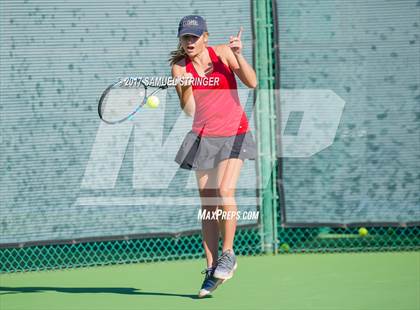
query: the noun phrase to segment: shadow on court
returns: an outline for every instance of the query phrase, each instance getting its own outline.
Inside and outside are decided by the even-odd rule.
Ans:
[[[31,287],[0,287],[0,295],[4,295],[22,293],[39,293],[41,292],[52,291],[64,293],[74,293],[78,294],[83,293],[102,293],[117,294],[138,295],[161,296],[177,297],[181,297],[193,299],[198,299],[197,295],[189,294],[181,294],[158,292],[152,292],[142,291],[135,288],[113,287],[96,288],[92,287]],[[204,298],[212,298],[212,296],[208,296]]]

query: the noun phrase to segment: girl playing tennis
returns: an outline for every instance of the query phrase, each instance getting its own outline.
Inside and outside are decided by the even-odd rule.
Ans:
[[[176,87],[181,107],[185,113],[193,117],[192,130],[187,133],[174,160],[183,168],[195,171],[201,202],[202,214],[214,214],[218,209],[223,211],[226,217],[211,218],[203,217],[202,222],[203,243],[208,268],[204,271],[205,277],[198,295],[204,297],[216,289],[218,285],[231,278],[237,266],[233,246],[237,217],[228,215],[235,214],[237,208],[235,200],[235,188],[244,159],[256,159],[256,145],[248,124],[248,120],[239,100],[235,75],[249,88],[255,88],[257,84],[255,72],[242,55],[241,28],[236,37],[230,37],[229,44],[216,45],[212,47],[208,46],[208,34],[206,22],[201,16],[191,15],[182,18],[178,29],[179,45],[177,50],[171,53],[170,63],[172,67],[172,77],[177,78],[189,78],[190,82]],[[218,255],[219,234],[221,234],[223,243],[221,256]],[[192,77],[195,80],[211,79],[212,83],[197,83],[191,82]]]

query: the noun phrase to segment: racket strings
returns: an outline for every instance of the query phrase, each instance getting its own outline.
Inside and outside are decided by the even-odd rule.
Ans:
[[[137,110],[140,106],[144,104],[144,100],[146,95],[146,91],[144,87],[128,88],[115,87],[110,89],[107,93],[102,99],[100,108],[100,112],[102,119],[108,122],[118,122],[124,120]]]

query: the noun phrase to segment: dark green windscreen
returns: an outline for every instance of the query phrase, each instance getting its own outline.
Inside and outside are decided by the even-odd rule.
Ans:
[[[197,218],[200,202],[193,172],[178,170],[174,158],[185,134],[191,129],[192,119],[181,112],[175,90],[160,93],[161,102],[158,109],[144,109],[134,122],[112,127],[100,122],[97,113],[97,102],[103,90],[120,77],[133,76],[156,76],[171,75],[167,59],[170,51],[176,48],[178,22],[183,15],[200,14],[207,19],[210,36],[209,45],[225,43],[243,26],[244,55],[252,64],[251,9],[249,1],[234,0],[228,1],[78,1],[0,1],[0,31],[1,128],[2,146],[0,158],[1,236],[0,243],[7,243],[145,234],[173,234],[200,229],[201,225]],[[238,205],[241,210],[255,210],[257,206],[255,190],[255,161],[247,161],[238,189]],[[241,90],[241,98],[252,124],[252,93]],[[254,219],[239,224],[256,224]]]
[[[387,223],[420,222],[420,6],[417,0],[407,1],[345,1],[337,0],[307,1],[279,0],[277,4],[279,38],[280,84],[281,102],[279,106],[281,126],[278,155],[283,157],[283,181],[285,196],[285,216],[282,220],[289,224],[337,223],[342,224],[362,222]]]

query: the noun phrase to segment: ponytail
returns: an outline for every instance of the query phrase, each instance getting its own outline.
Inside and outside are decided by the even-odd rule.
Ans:
[[[168,60],[171,66],[175,64],[182,59],[186,57],[186,54],[180,43],[178,43],[178,45],[177,49],[170,52],[170,57]]]

